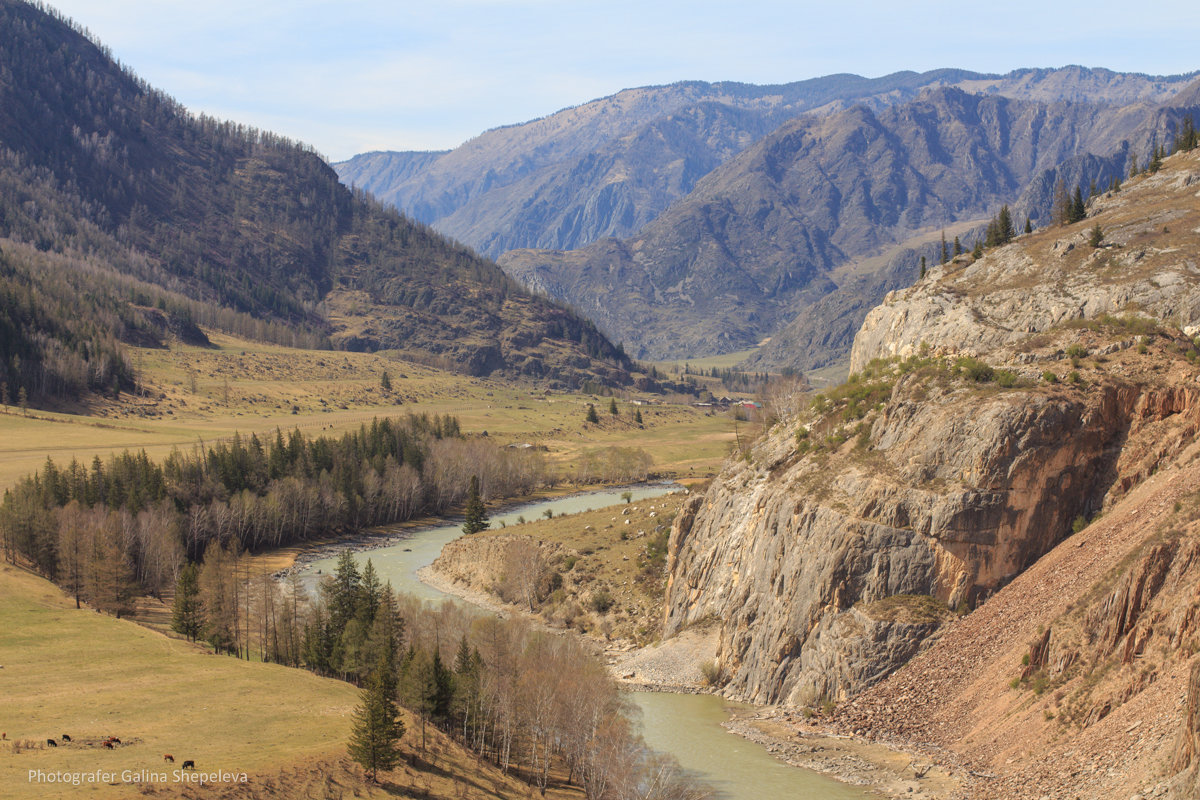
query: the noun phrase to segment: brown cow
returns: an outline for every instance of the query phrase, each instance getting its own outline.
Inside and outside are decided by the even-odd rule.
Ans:
[[[174,759],[172,754],[165,754],[163,755],[164,761],[174,763]]]
[[[102,746],[107,749],[114,749],[114,744],[110,741],[106,741],[104,742],[103,742]]]

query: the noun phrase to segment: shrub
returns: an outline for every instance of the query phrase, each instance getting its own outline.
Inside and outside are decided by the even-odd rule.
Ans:
[[[1079,358],[1086,358],[1089,354],[1088,348],[1080,344],[1073,344],[1066,351],[1066,355],[1074,359]]]
[[[992,381],[995,375],[995,371],[991,366],[972,357],[965,357],[958,360],[955,367],[958,373],[968,380],[976,382],[987,382]]]
[[[1056,374],[1052,371],[1047,370],[1042,374],[1042,379],[1048,383],[1054,384],[1058,383],[1058,378]]]
[[[1076,517],[1072,524],[1072,529],[1073,533],[1079,533],[1088,526],[1089,522],[1085,516],[1081,515]]]
[[[706,685],[713,686],[717,684],[720,678],[720,668],[714,660],[710,659],[703,662],[700,666],[701,673]]]
[[[593,593],[589,600],[589,606],[595,613],[604,614],[608,612],[616,602],[609,593],[604,589],[600,589]]]

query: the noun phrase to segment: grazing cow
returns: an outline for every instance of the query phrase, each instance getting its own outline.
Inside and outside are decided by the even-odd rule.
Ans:
[[[114,744],[110,741],[105,741],[102,746],[107,749],[114,749]]]
[[[57,747],[58,745],[56,741],[52,739],[47,739],[46,742],[47,742],[47,746],[53,747]]]
[[[193,760],[185,760],[182,765],[182,769],[195,769],[195,764]]]
[[[117,744],[121,744],[121,740],[117,737],[113,736],[111,736],[107,739],[111,742]]]
[[[174,759],[172,754],[164,754],[163,758],[165,759],[163,760],[171,763],[174,763]]]
[[[70,736],[66,734],[62,734],[61,739],[65,742],[70,742],[72,741]]]

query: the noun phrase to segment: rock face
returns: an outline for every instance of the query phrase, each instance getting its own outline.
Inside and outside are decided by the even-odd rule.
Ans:
[[[861,374],[846,386],[830,391],[726,467],[710,488],[678,517],[672,533],[665,635],[708,619],[719,620],[722,684],[730,696],[761,702],[806,704],[847,699],[906,662],[946,628],[944,614],[902,618],[879,614],[880,603],[896,596],[923,597],[930,609],[976,610],[1097,514],[1109,514],[1155,473],[1179,461],[1200,430],[1200,385],[1192,336],[1160,326],[1190,322],[1197,298],[1200,210],[1195,203],[1200,154],[1169,157],[1162,171],[1093,204],[1087,222],[1026,236],[974,263],[949,264],[869,315],[854,348]],[[1111,660],[1134,668],[1159,642],[1170,651],[1187,646],[1192,612],[1169,607],[1193,560],[1191,547],[1156,541],[1119,579],[1091,592],[1071,624],[1024,644],[1025,680]],[[1129,697],[1115,691],[1069,712],[1079,725],[1094,724]],[[1081,241],[1085,229],[1099,223],[1108,245],[1094,248]],[[1008,368],[998,372],[957,356],[968,353]],[[1137,310],[1139,318],[1105,317]]]
[[[1081,393],[1017,390],[986,396],[971,388],[931,389],[918,377],[902,378],[866,435],[866,444],[848,443],[832,453],[797,456],[791,429],[781,431],[754,451],[752,461],[730,463],[697,506],[694,520],[681,516],[671,537],[672,566],[667,600],[666,635],[711,616],[722,620],[720,658],[730,695],[752,701],[812,704],[823,698],[842,699],[908,660],[937,625],[872,624],[857,605],[897,595],[930,595],[947,608],[973,607],[1008,582],[1069,533],[1073,519],[1099,512],[1104,494],[1114,485],[1120,451],[1134,427],[1175,412],[1177,404],[1131,386],[1107,385]],[[1200,393],[1192,390],[1181,403],[1190,408]]]

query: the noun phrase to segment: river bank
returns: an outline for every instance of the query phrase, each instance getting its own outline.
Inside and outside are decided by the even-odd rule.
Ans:
[[[913,800],[949,800],[958,796],[959,780],[947,770],[899,750],[830,733],[792,710],[747,706],[737,711],[722,725],[727,731],[765,748],[777,760],[889,798],[909,798]],[[715,624],[688,629],[669,640],[639,647],[629,640],[609,641],[546,624],[542,618],[499,600],[494,596],[455,581],[431,565],[418,570],[417,576],[432,588],[500,616],[523,618],[543,629],[561,635],[575,635],[603,658],[613,678],[628,691],[680,694],[715,694],[703,676],[703,664],[715,657],[718,633]]]

